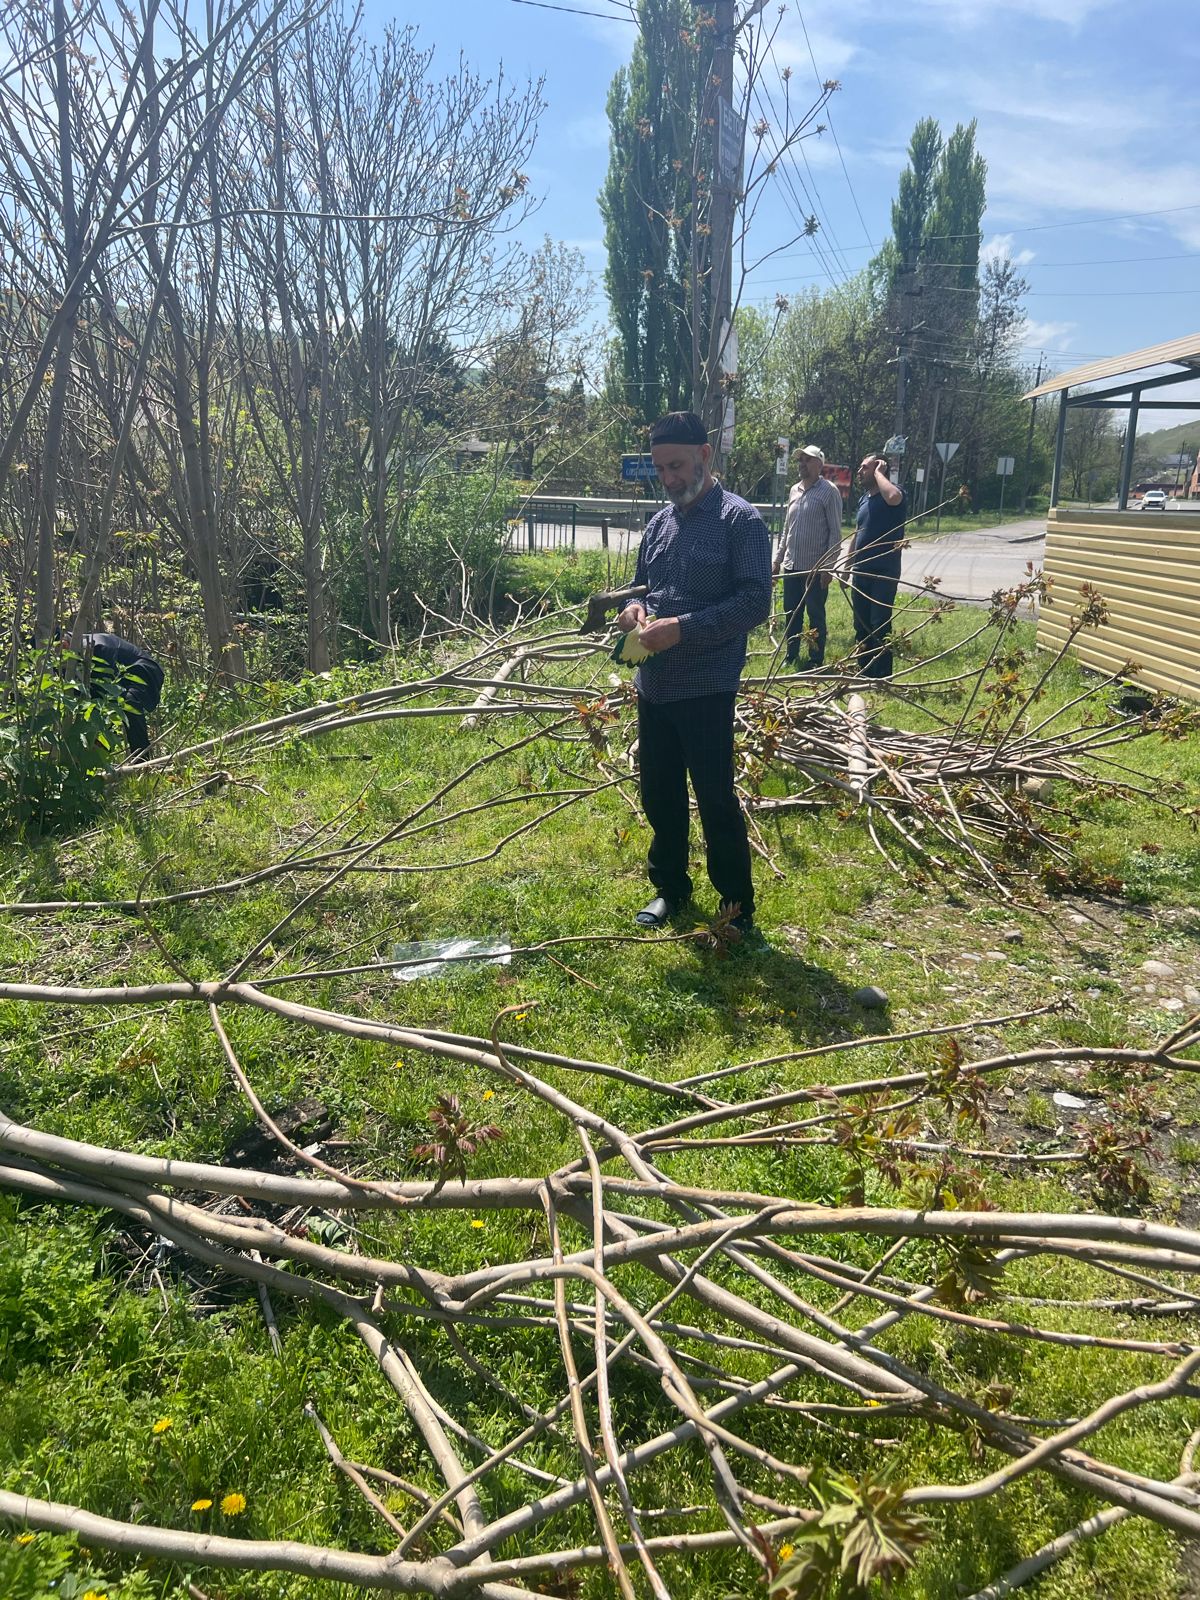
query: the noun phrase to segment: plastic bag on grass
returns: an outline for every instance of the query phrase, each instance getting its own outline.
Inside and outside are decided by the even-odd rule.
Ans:
[[[425,978],[441,978],[453,976],[469,968],[481,965],[509,965],[511,961],[511,947],[508,943],[466,938],[451,938],[442,940],[402,943],[394,946],[392,977],[396,982],[409,982]]]

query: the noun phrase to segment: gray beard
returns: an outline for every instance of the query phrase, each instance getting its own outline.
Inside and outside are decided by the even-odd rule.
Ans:
[[[704,481],[705,469],[703,463],[699,463],[691,485],[683,491],[672,492],[668,491],[667,496],[677,508],[685,508],[695,500]]]

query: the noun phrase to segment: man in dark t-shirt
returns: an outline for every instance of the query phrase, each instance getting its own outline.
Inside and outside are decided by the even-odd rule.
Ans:
[[[859,481],[864,493],[858,509],[856,530],[851,551],[851,595],[860,674],[870,678],[886,678],[892,675],[893,659],[889,641],[893,610],[900,574],[906,512],[904,492],[891,482],[888,462],[880,455],[868,455],[859,468]]]
[[[143,648],[115,634],[99,632],[84,634],[79,643],[79,650],[91,660],[91,674],[94,679],[107,678],[116,682],[122,699],[122,712],[132,761],[146,760],[150,753],[150,743],[146,714],[158,708],[164,677],[163,668]],[[62,641],[69,644],[69,635],[63,633]]]

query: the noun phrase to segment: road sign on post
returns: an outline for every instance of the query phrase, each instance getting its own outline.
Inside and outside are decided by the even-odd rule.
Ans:
[[[1015,458],[1011,456],[1002,456],[997,459],[997,473],[1001,478],[1000,517],[1001,522],[1003,521],[1004,499],[1006,483],[1007,478],[1013,474],[1015,462]]]
[[[720,181],[739,188],[742,173],[745,126],[744,119],[722,98],[718,103],[718,172]]]
[[[936,521],[936,531],[940,532],[941,507],[944,502],[944,483],[946,466],[960,447],[960,442],[939,442],[935,446],[942,463],[940,480],[939,499]]]
[[[788,470],[790,440],[785,437],[779,437],[776,442],[776,449],[775,474],[779,477],[786,477]]]
[[[647,454],[622,454],[622,482],[640,483],[654,481],[657,476],[651,455]]]
[[[888,439],[883,452],[886,456],[896,455],[901,456],[905,454],[907,442],[906,436],[897,434]]]

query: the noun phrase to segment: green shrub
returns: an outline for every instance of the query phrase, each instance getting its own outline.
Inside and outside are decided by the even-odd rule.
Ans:
[[[516,497],[512,483],[505,479],[496,480],[482,473],[462,474],[446,470],[432,473],[421,485],[397,547],[394,566],[397,575],[394,616],[416,622],[419,610],[413,597],[417,594],[430,605],[457,613],[464,599],[471,609],[487,611],[495,576],[509,536],[508,517]]]
[[[44,650],[20,655],[0,704],[0,829],[6,832],[27,828],[44,832],[73,828],[94,818],[103,804],[106,776],[123,744],[122,699],[118,683],[104,677],[86,686],[74,673],[80,659],[68,653],[53,658]]]

